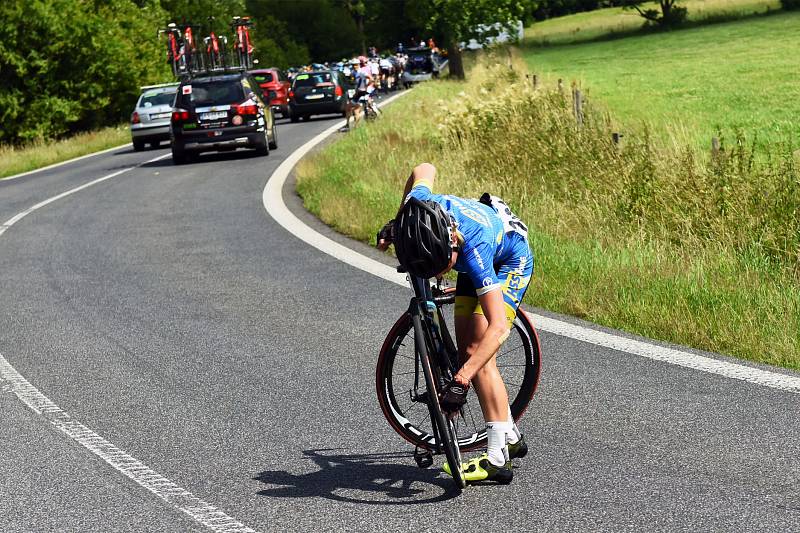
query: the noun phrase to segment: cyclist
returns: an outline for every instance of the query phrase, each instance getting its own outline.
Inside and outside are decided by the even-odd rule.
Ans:
[[[432,164],[424,163],[414,168],[405,185],[404,198],[395,220],[391,221],[379,233],[377,247],[383,251],[393,242],[399,261],[410,273],[427,278],[441,276],[452,269],[458,272],[455,305],[455,328],[461,366],[451,382],[445,385],[440,399],[443,409],[454,416],[464,404],[470,383],[475,386],[486,424],[488,452],[469,461],[462,467],[466,481],[494,480],[506,484],[513,479],[510,460],[527,454],[527,446],[511,415],[507,392],[496,364],[497,351],[507,337],[533,272],[534,258],[527,240],[527,228],[500,199],[484,194],[480,201],[431,193],[437,171]],[[446,462],[444,470],[450,474],[450,466]]]

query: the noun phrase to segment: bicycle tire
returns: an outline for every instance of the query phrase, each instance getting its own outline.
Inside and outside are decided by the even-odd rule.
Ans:
[[[441,408],[438,397],[439,385],[440,381],[439,376],[434,374],[435,366],[431,364],[427,343],[422,332],[422,326],[418,317],[412,317],[412,323],[416,318],[416,322],[413,326],[417,332],[415,339],[425,382],[428,391],[435,391],[428,395],[427,405],[434,428],[433,433],[439,433],[438,440],[450,466],[451,474],[456,485],[460,489],[465,488],[466,482],[461,471],[461,457],[457,439],[452,422],[446,417]],[[458,465],[454,469],[453,465]]]
[[[416,403],[399,395],[408,395],[409,390],[405,371],[415,355],[408,352],[408,340],[413,338],[411,316],[407,311],[396,322],[385,339],[379,355],[376,370],[376,389],[380,407],[389,424],[399,435],[412,444],[429,450],[435,449],[437,442],[429,423],[416,410]],[[511,412],[515,421],[521,418],[528,406],[538,386],[541,369],[541,348],[537,332],[524,311],[519,309],[511,333],[498,354],[498,365],[507,387],[517,386],[515,393],[509,390]],[[465,423],[465,429],[458,434],[460,451],[471,451],[486,445],[485,422],[480,415],[476,423],[473,410],[480,413],[475,392],[471,390],[464,416],[472,416],[473,422]],[[522,379],[518,370],[508,371],[520,367],[516,365],[523,365]],[[500,362],[503,357],[509,357],[509,362]]]

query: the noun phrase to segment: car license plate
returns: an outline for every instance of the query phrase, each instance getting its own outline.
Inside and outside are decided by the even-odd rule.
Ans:
[[[211,131],[207,132],[208,137],[212,137],[221,136],[223,132],[220,130],[213,130],[215,131]]]
[[[227,118],[228,113],[224,111],[222,112],[211,112],[203,113],[199,116],[201,120],[213,120],[223,118]]]
[[[171,112],[163,112],[165,113],[161,113],[151,114],[150,117],[151,120],[162,119],[171,117]]]
[[[322,94],[312,94],[306,96],[306,100],[319,99],[324,98],[324,95]]]

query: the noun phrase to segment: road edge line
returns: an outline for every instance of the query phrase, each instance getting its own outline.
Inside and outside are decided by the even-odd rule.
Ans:
[[[202,500],[189,491],[181,487],[116,446],[86,426],[74,419],[23,377],[0,352],[0,383],[9,382],[8,389],[22,402],[70,438],[104,461],[108,465],[197,522],[219,533],[258,533],[253,529],[246,526],[214,506]],[[160,156],[120,170],[59,194],[41,202],[19,213],[0,226],[0,237],[9,228],[29,214],[53,202],[134,169],[171,156],[171,153]]]
[[[129,142],[117,146],[90,153],[60,162],[14,175],[0,178],[0,183],[4,181],[8,181],[28,176],[35,173],[51,169],[77,161],[106,153],[128,146],[133,144]]]

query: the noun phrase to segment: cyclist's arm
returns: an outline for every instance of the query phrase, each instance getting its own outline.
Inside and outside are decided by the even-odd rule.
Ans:
[[[467,352],[467,360],[457,374],[456,379],[461,385],[467,385],[479,370],[491,359],[508,336],[509,333],[502,290],[498,287],[478,296],[479,302],[485,316],[489,323],[488,327],[475,348]]]

